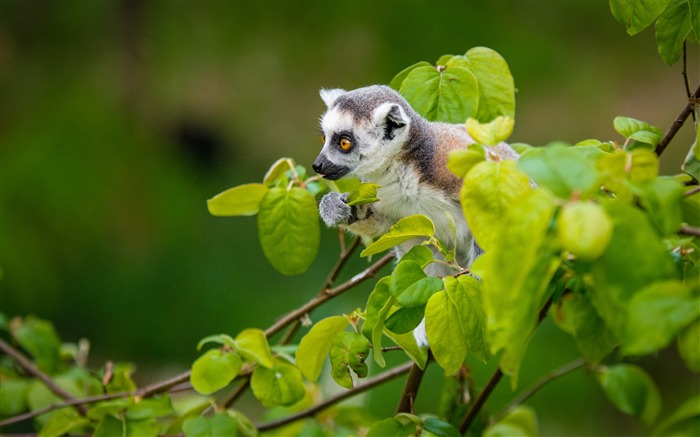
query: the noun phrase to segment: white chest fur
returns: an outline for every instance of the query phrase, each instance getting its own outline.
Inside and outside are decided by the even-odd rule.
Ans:
[[[377,194],[380,201],[374,204],[376,212],[388,218],[394,223],[404,217],[415,214],[423,214],[430,218],[435,226],[437,238],[452,248],[455,242],[450,217],[454,221],[458,246],[458,252],[466,254],[471,246],[471,236],[461,208],[459,203],[449,197],[448,193],[425,183],[421,183],[418,174],[413,167],[401,162],[393,162],[382,175],[371,181],[380,185]]]

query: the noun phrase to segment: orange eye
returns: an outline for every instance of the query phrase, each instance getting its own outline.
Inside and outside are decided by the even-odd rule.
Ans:
[[[322,135],[321,137],[322,143],[326,144],[325,143],[326,138],[325,135]]]
[[[352,147],[352,142],[349,140],[345,138],[341,139],[341,140],[339,144],[342,150],[347,151],[349,151]]]

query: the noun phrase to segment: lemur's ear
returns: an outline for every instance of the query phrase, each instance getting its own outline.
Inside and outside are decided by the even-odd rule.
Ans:
[[[383,126],[384,130],[384,139],[393,139],[397,131],[406,126],[408,118],[399,105],[394,103],[384,103],[375,109],[373,116],[374,123],[378,126]]]
[[[337,98],[346,93],[346,91],[342,89],[337,88],[335,89],[320,89],[320,95],[323,101],[324,101],[328,108],[330,108]]]

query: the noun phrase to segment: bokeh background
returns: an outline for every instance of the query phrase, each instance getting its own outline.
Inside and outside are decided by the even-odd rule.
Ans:
[[[611,126],[616,114],[643,119],[665,130],[685,104],[680,64],[668,68],[658,57],[652,29],[630,38],[611,15],[607,1],[389,2],[143,1],[0,1],[0,225],[1,311],[8,316],[33,314],[52,320],[65,340],[91,339],[94,367],[108,359],[138,363],[137,379],[151,381],[185,369],[197,355],[195,345],[200,338],[213,333],[235,333],[246,327],[265,328],[282,314],[313,297],[337,257],[337,233],[325,230],[320,255],[307,274],[284,278],[267,264],[258,245],[255,218],[215,218],[208,214],[205,200],[231,186],[261,180],[268,166],[278,158],[286,155],[309,168],[320,147],[317,121],[324,108],[317,91],[322,87],[352,88],[389,81],[398,71],[420,60],[435,61],[442,53],[461,54],[479,44],[495,49],[508,61],[518,89],[515,140],[541,146],[553,140],[620,139]],[[645,428],[614,410],[594,382],[594,377],[580,370],[552,384],[532,399],[544,435],[639,435]],[[565,334],[546,321],[534,338],[522,370],[521,387],[578,355]],[[690,392],[700,390],[700,381],[684,371],[672,348],[641,362],[660,383],[666,416]],[[315,320],[363,306],[371,286],[367,284],[313,314]],[[686,126],[663,157],[662,172],[675,175],[693,137]],[[393,412],[402,381],[395,382],[384,391],[364,397],[375,414],[386,417]],[[432,366],[417,405],[418,412],[434,410],[441,373]],[[700,53],[693,45],[688,54],[690,78],[698,79]],[[513,395],[504,382],[490,402],[494,410]],[[476,379],[484,382],[494,366],[474,363]],[[342,280],[367,265],[355,256]]]

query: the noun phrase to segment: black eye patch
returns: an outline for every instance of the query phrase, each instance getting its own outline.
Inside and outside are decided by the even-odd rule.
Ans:
[[[350,153],[356,145],[355,138],[351,131],[343,131],[335,133],[331,136],[331,140],[330,144],[337,148],[340,151],[344,153]],[[351,143],[349,147],[347,146],[348,142]]]

